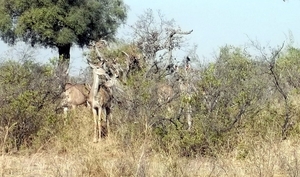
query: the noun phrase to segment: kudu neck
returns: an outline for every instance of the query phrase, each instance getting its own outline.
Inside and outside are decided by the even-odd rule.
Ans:
[[[96,96],[99,88],[99,78],[98,74],[94,71],[93,72],[93,82],[91,92],[92,98],[93,96],[94,98],[95,94]]]

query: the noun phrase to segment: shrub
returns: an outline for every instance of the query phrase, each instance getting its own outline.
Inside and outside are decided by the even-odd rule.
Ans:
[[[37,63],[32,60],[16,61],[8,60],[10,61],[5,61],[0,64],[1,75],[0,80],[0,105],[1,103],[0,112],[0,127],[10,127],[6,144],[8,149],[13,148],[19,149],[22,145],[30,146],[35,138],[40,137],[42,141],[41,143],[46,141],[59,129],[60,121],[59,116],[56,115],[56,110],[58,106],[60,92],[55,83],[55,78],[51,73],[51,67]]]

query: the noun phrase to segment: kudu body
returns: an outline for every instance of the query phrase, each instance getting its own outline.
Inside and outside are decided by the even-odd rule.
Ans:
[[[62,94],[62,107],[64,108],[64,112],[65,114],[69,107],[73,108],[74,110],[77,106],[87,104],[87,102],[90,90],[88,86],[84,84],[75,84],[67,83],[65,86],[64,91]]]
[[[157,86],[157,90],[158,102],[161,104],[171,101],[169,100],[174,97],[175,93],[173,87],[169,85],[165,84],[160,84]]]
[[[192,108],[190,102],[192,97],[192,93],[196,91],[196,90],[191,82],[189,77],[188,74],[190,68],[189,63],[190,60],[187,56],[185,64],[183,69],[182,67],[183,73],[181,76],[177,75],[179,72],[179,67],[175,66],[172,66],[172,68],[168,68],[173,70],[172,74],[175,78],[168,84],[159,84],[157,88],[157,90],[158,100],[159,104],[165,104],[171,102],[173,98],[181,97],[181,101],[179,113],[180,115],[183,109],[185,113],[185,117],[188,125],[188,130],[191,130],[192,124]],[[167,109],[170,113],[171,109],[168,105]]]
[[[180,109],[178,110],[178,114],[182,114],[183,109],[185,113],[185,117],[188,125],[188,130],[191,130],[192,125],[191,108],[190,102],[191,96],[190,92],[186,89],[188,89],[188,86],[183,83],[179,82],[178,85],[176,85],[170,86],[172,85],[162,84],[158,85],[157,89],[158,103],[161,105],[166,104],[167,108],[167,110],[170,114],[171,110],[171,107],[173,107],[168,105],[168,103],[172,102],[172,100],[177,99],[179,96],[181,99]]]

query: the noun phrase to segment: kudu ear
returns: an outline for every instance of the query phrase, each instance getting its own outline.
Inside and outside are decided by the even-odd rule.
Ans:
[[[66,89],[64,90],[67,90],[73,86],[71,83],[66,83],[64,88]]]
[[[96,65],[92,64],[90,60],[88,60],[89,67],[90,66],[92,69],[96,69],[98,67]]]
[[[117,80],[116,77],[111,77],[109,80],[104,83],[104,86],[108,88],[110,88],[116,85]]]

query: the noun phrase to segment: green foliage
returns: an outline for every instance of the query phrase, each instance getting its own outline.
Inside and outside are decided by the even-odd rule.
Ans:
[[[113,119],[111,123],[111,135],[118,139],[125,151],[133,144],[143,144],[145,141],[152,151],[162,152],[168,154],[174,153],[184,157],[212,156],[235,151],[237,159],[247,159],[255,142],[276,140],[281,139],[282,125],[285,120],[285,102],[276,89],[270,70],[268,61],[258,60],[250,55],[246,50],[231,46],[221,48],[215,62],[205,65],[201,68],[193,68],[191,72],[196,91],[190,97],[185,93],[179,94],[178,90],[179,80],[172,82],[163,77],[148,77],[147,63],[142,60],[138,69],[128,70],[129,74],[122,80],[121,93],[113,95],[117,99],[113,112]],[[56,106],[54,102],[59,94],[56,88],[56,80],[51,76],[60,59],[51,59],[50,64],[42,65],[29,60],[22,62],[7,61],[1,64],[0,88],[1,104],[0,113],[1,119],[0,130],[10,127],[9,140],[9,147],[24,145],[29,142],[37,142],[42,143],[48,141],[51,136],[55,135],[59,137],[62,151],[72,147],[74,143],[86,143],[88,137],[92,135],[92,130],[86,131],[86,127],[91,127],[90,111],[71,114],[72,120],[60,131],[63,125],[59,117],[55,112]],[[298,81],[299,66],[298,61],[299,49],[290,47],[276,61],[275,71],[279,77],[279,81],[288,97],[291,119],[287,136],[292,137],[299,137],[300,128],[299,123],[300,104],[299,100]],[[127,58],[123,51],[129,54],[132,58],[140,56],[139,50],[133,45],[122,45],[109,50],[101,49],[102,53],[109,62],[117,62],[123,69],[127,67]],[[158,85],[167,85],[171,86],[175,94],[163,102],[159,102],[158,91]],[[193,124],[192,129],[188,131],[186,117],[188,105],[191,105]],[[75,133],[75,131],[85,132],[84,136]],[[87,121],[82,121],[82,117],[86,118]],[[183,74],[179,69],[178,74]]]
[[[152,72],[147,70],[147,66],[133,72],[125,80],[123,89],[126,91],[128,104],[119,105],[114,111],[115,117],[114,121],[119,122],[113,129],[117,131],[121,139],[128,143],[151,137],[153,144],[152,148],[156,151],[169,153],[174,152],[182,156],[193,157],[201,155],[215,156],[232,151],[237,150],[237,158],[246,159],[254,142],[263,140],[268,141],[276,140],[281,138],[282,125],[285,119],[285,102],[278,93],[269,69],[270,63],[257,57],[253,57],[244,49],[232,46],[226,46],[221,48],[215,62],[205,65],[201,68],[193,68],[192,74],[196,92],[190,97],[186,93],[178,94],[177,89],[178,81],[170,82],[163,77],[148,77],[147,72]],[[288,94],[291,113],[291,120],[288,136],[299,136],[299,119],[296,115],[300,113],[298,87],[297,83],[299,70],[298,57],[299,51],[295,48],[288,48],[276,62],[275,72],[280,76],[279,81],[284,86],[284,90]],[[129,45],[125,45],[119,48],[111,50],[101,50],[107,59],[114,59],[123,66],[126,59],[121,51],[125,51],[132,56],[139,56],[139,50]],[[176,94],[167,101],[162,103],[158,103],[157,86],[166,84],[172,86]],[[186,112],[184,108],[188,105],[192,106],[193,125],[191,130],[187,131]],[[184,74],[179,69],[178,74]],[[142,62],[142,66],[147,64]]]
[[[166,122],[165,126],[161,126],[164,124],[157,125],[159,126],[154,127],[153,131],[153,135],[155,138],[155,143],[157,150],[158,151],[162,150],[168,153],[176,151],[175,152],[178,154],[180,154],[180,156],[193,157],[200,155],[211,155],[211,152],[209,148],[203,133],[202,132],[202,128],[200,127],[197,120],[196,121],[197,123],[194,124],[195,128],[191,131],[188,131],[184,129],[180,128],[175,128],[181,126],[182,123],[181,123],[177,121],[173,122],[174,124],[170,124]],[[178,126],[173,125],[175,124]]]
[[[46,47],[56,47],[74,43],[83,46],[88,44],[92,40],[96,40],[103,37],[108,38],[112,38],[116,31],[118,26],[126,19],[126,8],[122,0],[100,0],[102,1],[87,0],[65,1],[61,0],[51,1],[47,0],[39,1],[29,0],[31,1],[17,0],[1,0],[0,17],[0,35],[3,40],[8,43],[14,43],[18,38],[32,45],[39,44]]]
[[[202,69],[199,75],[201,78],[198,82],[198,95],[194,95],[190,100],[180,99],[180,104],[188,102],[192,105],[194,111],[192,116],[194,121],[191,132],[186,131],[182,125],[185,120],[175,119],[169,121],[165,121],[154,129],[160,143],[160,146],[168,148],[170,144],[174,145],[175,149],[180,149],[180,153],[188,156],[200,154],[215,155],[221,152],[233,151],[238,143],[244,143],[242,137],[238,134],[242,132],[242,135],[257,136],[264,138],[268,136],[274,137],[280,134],[281,129],[280,122],[284,119],[282,110],[270,102],[273,95],[269,93],[270,87],[272,87],[268,73],[268,69],[263,62],[254,60],[247,52],[241,49],[230,46],[226,46],[220,49],[220,52],[216,62],[208,65]]]
[[[56,115],[57,102],[56,101],[59,97],[60,94],[55,85],[54,78],[51,77],[50,72],[51,72],[49,67],[42,65],[31,60],[27,60],[23,62],[7,61],[0,64],[1,73],[0,82],[0,105],[1,103],[0,114],[1,119],[0,124],[0,128],[9,127],[8,138],[4,145],[8,148],[15,148],[19,149],[22,145],[30,146],[35,139],[39,136],[42,144],[49,139],[59,128],[59,116]]]
[[[290,45],[287,49],[287,51],[278,59],[277,63],[278,69],[279,67],[278,72],[280,72],[280,79],[287,81],[289,85],[289,87],[291,87],[294,89],[299,90],[298,87],[299,89],[300,69],[300,63],[299,59],[300,55],[300,50],[291,46]]]
[[[254,67],[254,62],[247,58],[247,54],[243,54],[239,48],[226,47],[221,49],[217,62],[214,64],[209,65],[202,75],[202,79],[199,83],[199,87],[203,90],[205,97],[200,97],[198,103],[203,105],[199,105],[208,116],[209,122],[207,122],[217,132],[225,132],[231,129],[244,115],[248,109],[255,109],[255,104],[261,96],[264,86],[260,84],[257,78],[258,74]]]

